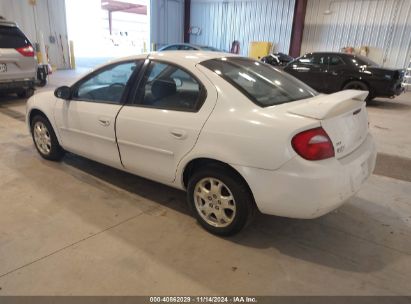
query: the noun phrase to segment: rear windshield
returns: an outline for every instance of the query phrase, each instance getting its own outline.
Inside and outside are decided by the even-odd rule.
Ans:
[[[2,26],[0,26],[0,48],[19,48],[24,47],[30,44],[30,43],[23,33],[22,34],[21,30],[16,27]]]
[[[363,65],[370,66],[378,66],[378,64],[368,58],[364,56],[358,55],[354,56],[352,59],[355,65],[355,63],[356,63],[361,66]]]
[[[239,90],[251,100],[258,105],[262,107],[266,107],[308,98],[318,95],[316,91],[290,75],[273,68],[269,65],[248,58],[234,57],[207,60],[201,63],[204,66],[213,71],[231,84]]]

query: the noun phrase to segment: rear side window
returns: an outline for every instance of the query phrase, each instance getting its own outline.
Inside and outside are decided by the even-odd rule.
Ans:
[[[308,98],[315,96],[319,93],[295,78],[283,72],[279,71],[264,63],[246,58],[236,57],[226,58],[214,59],[202,62],[201,64],[214,72],[238,89],[252,101],[262,107],[266,107]]]
[[[194,50],[196,49],[192,47],[187,45],[181,45],[179,48],[179,50]]]
[[[19,48],[24,47],[30,44],[30,42],[29,41],[21,31],[21,30],[16,27],[2,26],[0,26],[0,48]]]
[[[331,66],[335,66],[344,65],[344,63],[342,59],[340,57],[336,56],[331,56],[329,62],[329,63]]]
[[[179,46],[177,45],[173,45],[168,47],[167,47],[164,49],[162,50],[165,51],[178,50],[179,48]]]

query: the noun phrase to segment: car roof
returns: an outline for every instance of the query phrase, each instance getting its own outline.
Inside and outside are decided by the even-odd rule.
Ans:
[[[238,57],[238,55],[229,53],[197,50],[191,50],[187,51],[178,51],[156,52],[148,53],[135,56],[131,56],[117,59],[109,62],[113,63],[131,60],[145,59],[147,58],[157,60],[163,60],[178,64],[184,66],[189,66],[193,67],[199,63],[207,60],[228,57]],[[102,65],[105,66],[106,64]]]
[[[334,55],[347,56],[351,56],[355,57],[358,55],[354,54],[347,53],[341,52],[312,52],[304,54],[307,55],[328,55],[326,54],[330,55]]]
[[[235,54],[228,53],[208,51],[194,50],[188,51],[176,51],[158,52],[144,53],[139,55],[135,55],[126,57],[117,58],[109,61],[103,64],[97,66],[69,82],[69,85],[73,85],[81,79],[93,73],[97,70],[105,67],[109,65],[128,61],[139,60],[152,59],[161,61],[162,60],[179,65],[186,68],[190,69],[194,69],[197,64],[204,61],[214,59],[229,57],[242,57]]]
[[[13,27],[17,27],[17,24],[15,22],[4,20],[6,19],[0,19],[0,26],[6,26]]]

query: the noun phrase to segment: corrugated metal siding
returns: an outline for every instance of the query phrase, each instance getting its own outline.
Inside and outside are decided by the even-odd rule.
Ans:
[[[184,32],[184,0],[150,0],[150,37],[151,43],[154,43],[158,48],[167,44],[183,42],[184,38],[183,36]]]
[[[35,6],[30,5],[27,0],[0,0],[0,15],[8,20],[16,22],[32,43],[37,42],[37,35],[36,31],[42,31],[45,39],[45,44],[49,46],[49,58],[51,63],[59,68],[68,68],[69,64],[68,61],[69,57],[67,37],[67,28],[66,21],[65,0],[37,0]],[[56,43],[53,44],[48,41],[48,36],[56,36]],[[61,34],[63,45],[63,51],[61,50],[60,36]],[[64,51],[66,63],[65,65],[62,55]]]
[[[240,50],[242,55],[247,55],[250,41],[265,41],[272,42],[274,46],[274,51],[279,51],[287,53],[289,50],[295,0],[267,0],[253,1],[249,0],[223,1],[212,1],[192,0],[191,5],[191,16],[190,25],[201,28],[201,35],[190,35],[190,42],[196,44],[211,46],[224,50],[229,50],[233,41],[237,39],[240,43]]]
[[[411,0],[308,0],[302,47],[302,54],[314,51],[339,51],[342,47],[351,46],[357,48],[363,46],[370,46],[369,57],[383,66],[402,68],[406,66],[410,60],[411,52]],[[328,15],[323,13],[328,9],[332,12]]]

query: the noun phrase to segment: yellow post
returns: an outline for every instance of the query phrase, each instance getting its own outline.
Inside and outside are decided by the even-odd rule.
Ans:
[[[75,57],[74,52],[74,43],[71,39],[69,42],[70,56],[70,65],[71,69],[75,69],[76,67]]]
[[[40,64],[41,64],[43,60],[42,53],[39,51],[37,51],[36,54],[37,58],[37,62]]]
[[[265,56],[266,56],[270,53],[272,45],[272,43],[268,42],[256,41],[252,41],[254,42],[250,42],[249,53],[249,57],[256,59],[260,59]]]

